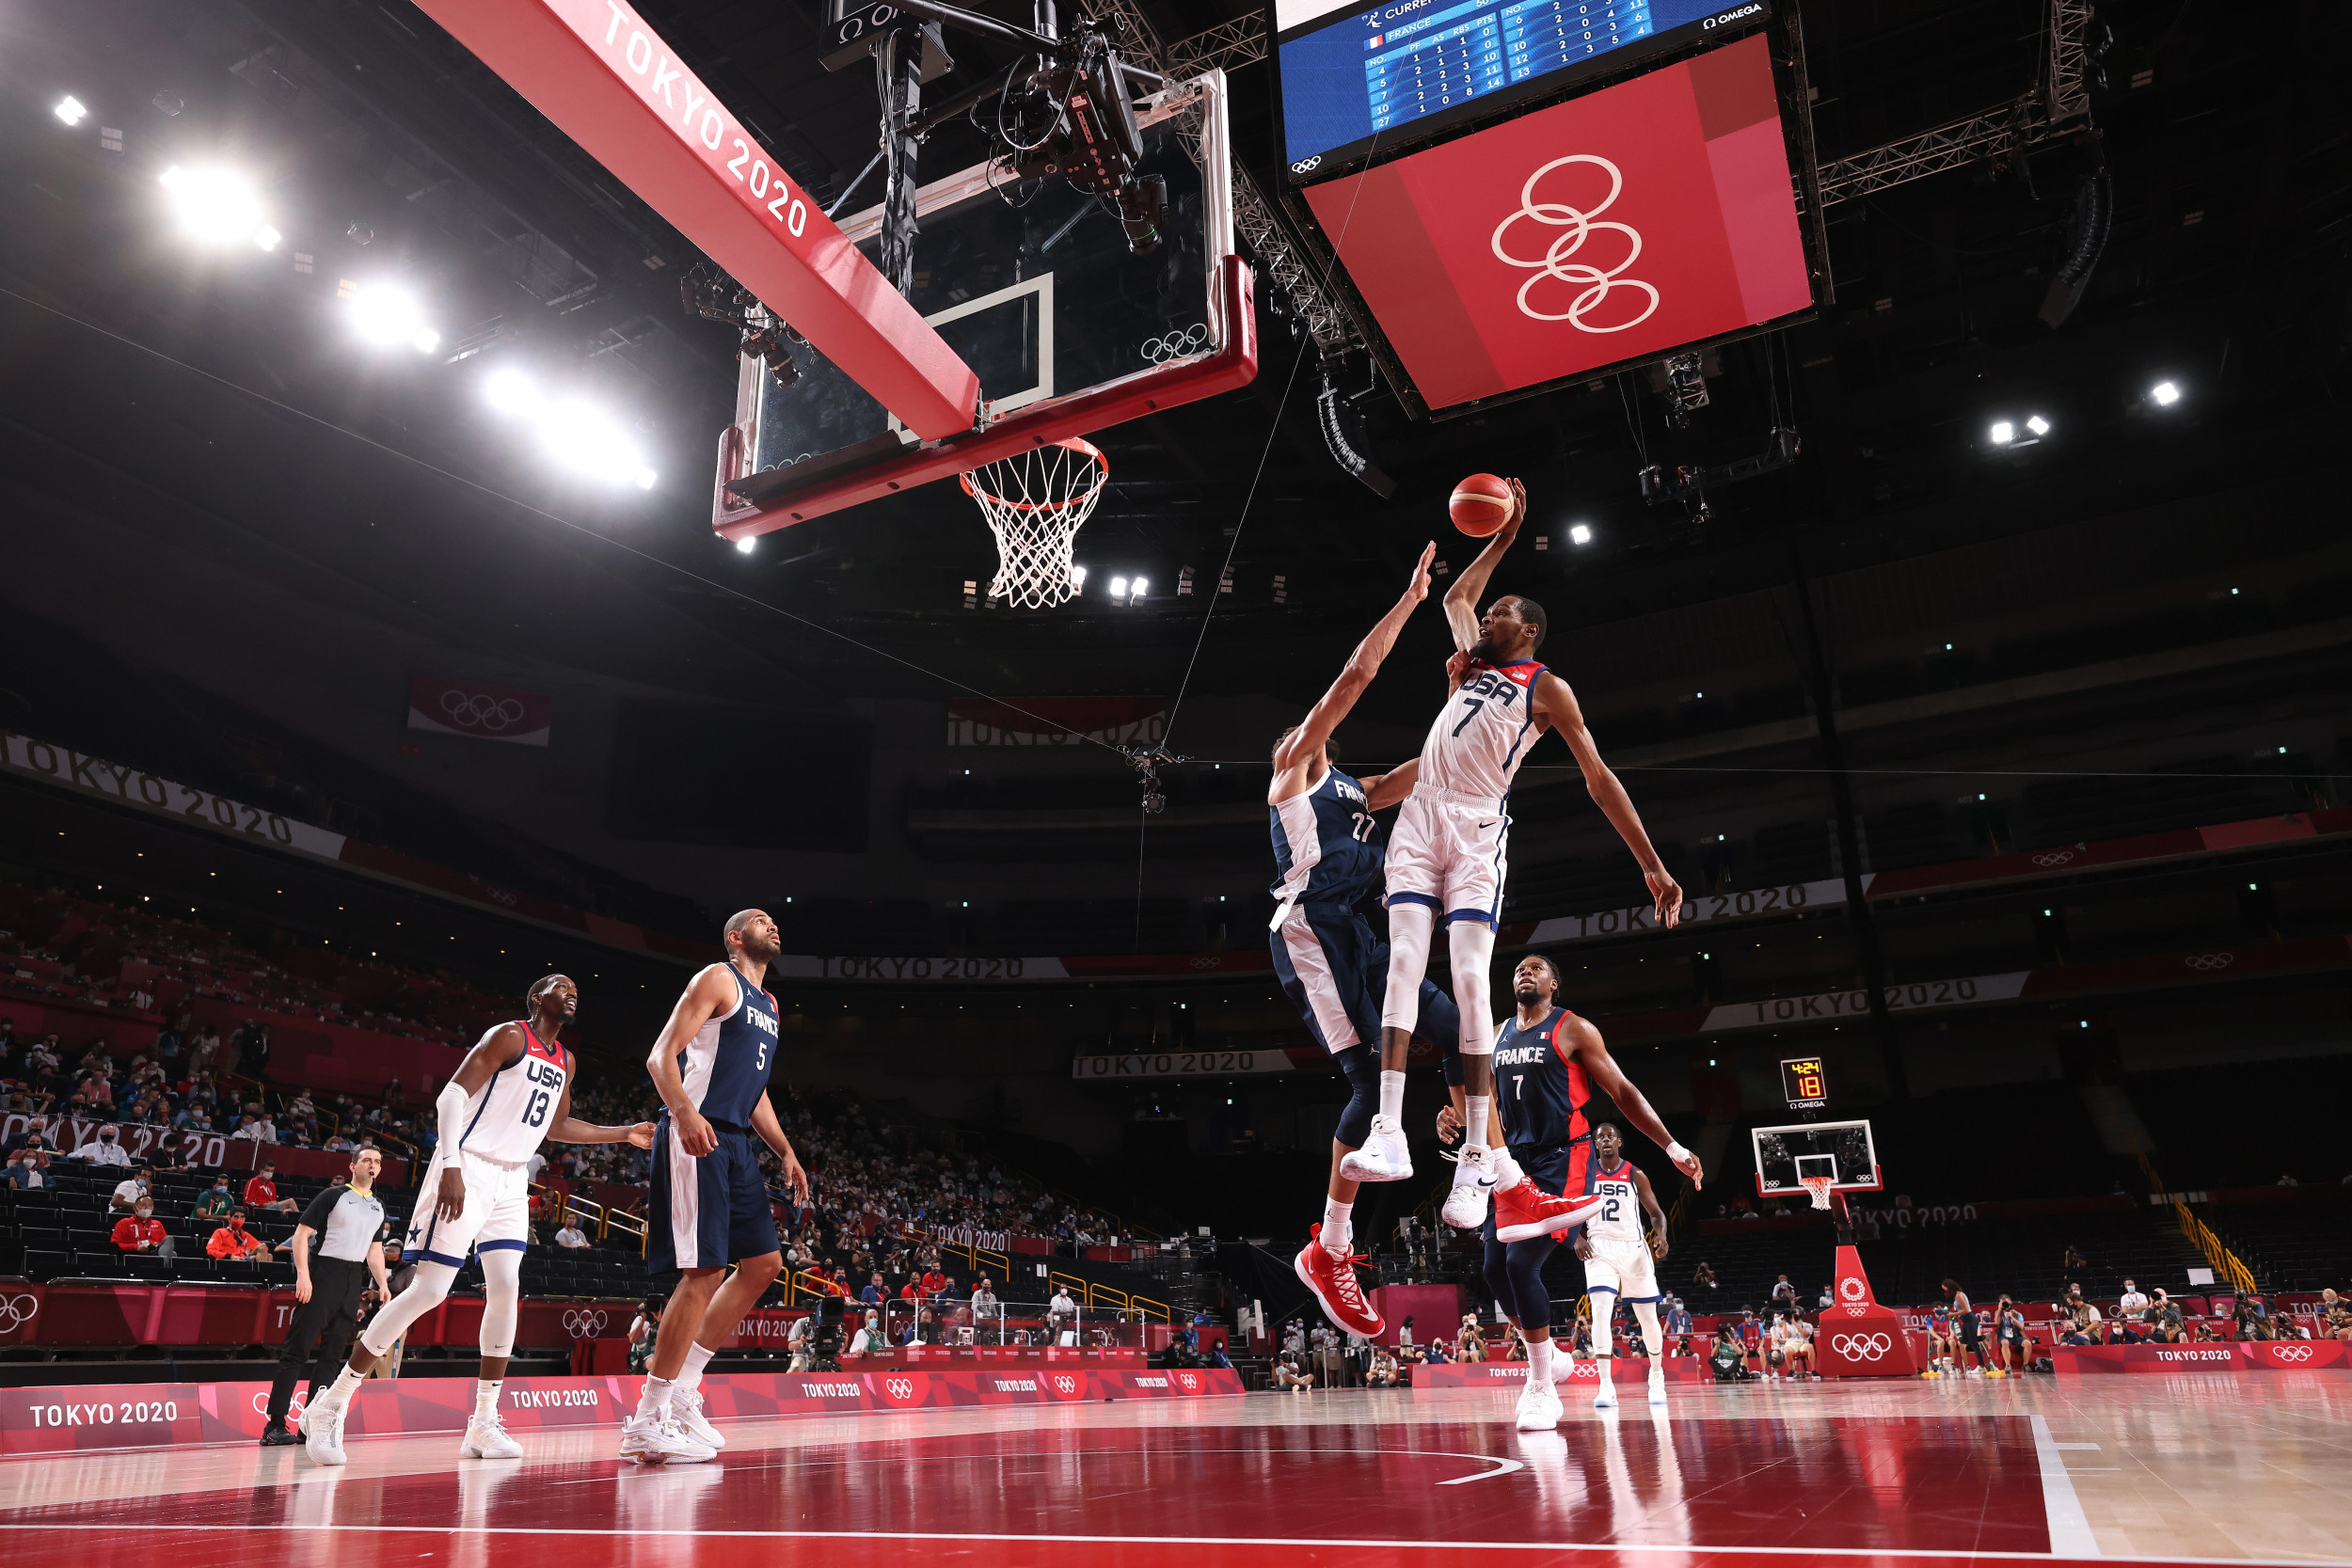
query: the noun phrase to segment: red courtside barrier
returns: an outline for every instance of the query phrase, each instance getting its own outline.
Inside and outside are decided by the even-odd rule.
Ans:
[[[2233,1374],[2283,1372],[2352,1371],[2352,1343],[2340,1340],[2284,1340],[2172,1344],[2140,1344],[2056,1348],[2052,1357],[2058,1375],[2082,1375],[2157,1373]]]
[[[1500,1384],[1515,1388],[1523,1384],[1528,1370],[1524,1361],[1461,1364],[1415,1364],[1409,1368],[1413,1391],[1487,1386]],[[1660,1359],[1669,1383],[1690,1384],[1708,1381],[1708,1361],[1695,1356],[1670,1356]],[[1652,1362],[1639,1356],[1612,1356],[1613,1383],[1645,1384]],[[1598,1361],[1581,1359],[1575,1364],[1573,1381],[1589,1386],[1597,1386]]]
[[[988,1406],[1092,1402],[1111,1399],[1174,1399],[1242,1395],[1238,1374],[1227,1370],[1116,1370],[1025,1366],[978,1372],[889,1367],[831,1374],[713,1374],[701,1384],[707,1416],[719,1419]],[[89,1386],[0,1389],[0,1454],[19,1455],[257,1442],[262,1429],[269,1384],[252,1383]],[[518,1433],[554,1427],[603,1426],[614,1429],[634,1408],[644,1380],[635,1376],[508,1379],[501,1395],[505,1422]],[[370,1382],[358,1392],[345,1431],[349,1438],[464,1431],[476,1389],[473,1378],[413,1378]]]

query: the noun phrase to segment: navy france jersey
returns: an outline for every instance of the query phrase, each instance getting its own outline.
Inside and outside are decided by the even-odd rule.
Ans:
[[[751,984],[730,964],[723,966],[739,990],[736,1009],[708,1020],[680,1053],[678,1063],[686,1097],[709,1120],[748,1128],[754,1109],[766,1091],[778,1046],[779,1012],[772,996]]]
[[[1272,841],[1279,877],[1270,891],[1282,908],[1300,902],[1355,903],[1380,884],[1384,856],[1380,834],[1361,784],[1333,767],[1307,792],[1269,807]]]
[[[1515,1014],[1504,1022],[1496,1038],[1493,1060],[1496,1096],[1507,1144],[1514,1147],[1555,1148],[1583,1138],[1589,1129],[1583,1110],[1592,1093],[1584,1067],[1558,1041],[1559,1031],[1576,1016],[1564,1007],[1554,1007],[1540,1025],[1523,1029]],[[1589,1149],[1589,1145],[1580,1145],[1580,1154]]]

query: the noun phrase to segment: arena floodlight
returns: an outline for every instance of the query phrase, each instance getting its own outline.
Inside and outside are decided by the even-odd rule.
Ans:
[[[630,483],[646,490],[652,489],[658,476],[645,463],[635,443],[612,414],[586,400],[572,399],[545,409],[535,422],[542,450],[562,468],[614,484]]]
[[[756,535],[747,535],[736,541],[736,548],[741,553],[748,555],[754,553],[756,544]]]
[[[360,339],[378,347],[408,346],[420,353],[431,353],[439,345],[439,334],[426,324],[421,308],[413,295],[395,286],[378,283],[360,286],[350,297],[347,313]]]
[[[1110,594],[1114,600],[1121,599],[1127,597],[1129,586],[1128,579],[1123,577],[1116,577],[1111,580]]]
[[[1593,531],[1589,526],[1580,523],[1571,526],[1568,531],[1569,540],[1574,545],[1581,546],[1589,544],[1593,537]]]
[[[2169,407],[2178,403],[2182,395],[2177,384],[2168,380],[2157,383],[2149,392],[2150,401],[2160,406]]]
[[[283,237],[279,230],[264,223],[253,235],[255,245],[264,252],[274,251],[281,242]]]
[[[2047,435],[2051,428],[2050,421],[2038,414],[2028,418],[2026,423],[2026,429],[2037,438]]]
[[[1082,590],[1088,575],[1089,568],[1082,564],[1073,564],[1070,570],[1070,582],[1073,592]]]
[[[1999,420],[1993,423],[1989,432],[1990,440],[1996,445],[2009,445],[2015,439],[2015,430],[2013,424],[2007,420]]]
[[[1149,586],[1149,578],[1138,577],[1132,581],[1130,602],[1140,599],[1146,595]]]
[[[537,412],[544,404],[544,396],[534,382],[521,372],[510,367],[493,372],[485,380],[483,388],[485,398],[495,411],[510,415],[528,415]]]
[[[215,166],[188,168],[177,165],[167,167],[157,179],[183,231],[201,245],[222,245],[249,240],[260,245],[262,233],[276,234],[263,219],[262,199],[250,182],[234,171]],[[261,246],[268,249],[275,239]]]
[[[55,105],[53,112],[63,123],[70,127],[78,125],[89,111],[74,95],[67,94]]]

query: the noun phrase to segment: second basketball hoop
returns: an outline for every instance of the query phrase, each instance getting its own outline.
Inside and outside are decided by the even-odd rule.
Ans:
[[[990,600],[1003,599],[1016,608],[1045,608],[1064,603],[1079,591],[1073,558],[1074,536],[1092,512],[1108,478],[1107,460],[1100,450],[1083,438],[1072,437],[1014,454],[961,474],[961,486],[978,505],[997,542],[1000,565],[988,592]]]

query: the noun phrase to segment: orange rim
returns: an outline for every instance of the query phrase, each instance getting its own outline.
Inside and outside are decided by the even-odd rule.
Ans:
[[[1029,502],[1009,500],[976,486],[973,476],[982,470],[967,470],[959,475],[960,485],[968,496],[1011,511],[1027,512],[1061,511],[1094,498],[1107,482],[1108,470],[1107,459],[1100,450],[1082,437],[1071,437],[1045,444],[1062,448],[1091,458],[1097,470],[1093,484],[1084,491],[1057,500]]]

